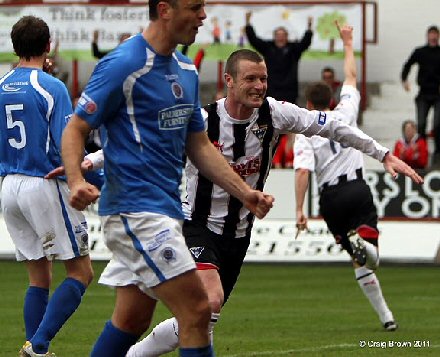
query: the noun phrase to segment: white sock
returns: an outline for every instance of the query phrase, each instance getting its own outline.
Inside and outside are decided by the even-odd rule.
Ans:
[[[364,239],[364,243],[366,250],[367,256],[366,267],[373,270],[376,270],[379,265],[379,258],[378,251],[377,247],[365,240]]]
[[[125,357],[157,357],[177,349],[179,343],[178,338],[178,327],[177,320],[173,317],[162,322],[155,326],[150,334],[130,348]]]
[[[389,321],[394,321],[392,313],[388,307],[382,294],[380,284],[374,272],[366,267],[360,267],[355,269],[355,275],[359,285],[365,295],[366,296],[377,313],[382,323],[383,324]]]
[[[211,345],[214,345],[214,337],[213,332],[215,324],[217,323],[220,316],[220,313],[211,313],[211,318],[208,329],[209,334],[211,342]]]
[[[178,335],[178,325],[177,320],[173,317],[162,322],[155,326],[150,334],[130,348],[125,357],[157,357],[169,352],[174,351],[179,346]],[[211,313],[211,320],[209,324],[209,333],[211,341],[213,345],[213,333],[214,325],[217,323],[220,313]]]

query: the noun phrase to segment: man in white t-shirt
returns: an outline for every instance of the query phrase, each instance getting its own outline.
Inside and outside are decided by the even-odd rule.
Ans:
[[[393,331],[398,328],[392,313],[384,300],[379,282],[374,272],[378,265],[378,244],[377,213],[369,187],[363,179],[363,158],[361,152],[331,140],[316,136],[308,138],[302,135],[297,135],[294,147],[295,157],[296,183],[296,213],[298,229],[305,229],[307,225],[307,219],[303,211],[303,204],[308,185],[310,172],[315,172],[320,192],[320,212],[336,240],[352,257],[356,278],[363,292],[378,314],[382,324],[387,331]],[[326,83],[318,83],[308,88],[306,94],[308,108],[327,112],[333,117],[355,128],[359,109],[360,96],[356,86],[356,67],[352,44],[352,27],[346,26],[338,28],[344,45],[345,58],[344,63],[345,79],[341,91],[339,104],[333,111],[329,112],[331,96],[331,91]]]

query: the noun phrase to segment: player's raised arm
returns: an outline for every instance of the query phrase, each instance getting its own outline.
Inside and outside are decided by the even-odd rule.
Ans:
[[[348,25],[340,26],[339,22],[335,22],[337,27],[340,35],[340,37],[343,43],[344,51],[344,85],[351,85],[356,88],[356,77],[357,79],[356,64],[354,55],[353,44],[353,27]]]

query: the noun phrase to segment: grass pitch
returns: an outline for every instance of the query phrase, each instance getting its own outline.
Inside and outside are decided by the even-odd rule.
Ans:
[[[355,356],[360,355],[385,356],[440,356],[440,284],[438,267],[404,266],[382,266],[377,273],[381,283],[385,297],[399,324],[397,332],[384,332],[375,313],[357,285],[352,269],[348,266],[322,265],[259,265],[249,264],[244,266],[240,279],[215,328],[215,354],[222,357],[295,356]],[[52,342],[51,349],[60,357],[87,357],[94,342],[113,309],[114,297],[113,291],[94,282],[88,290],[80,307]],[[17,351],[24,341],[24,329],[22,319],[22,301],[28,283],[24,264],[8,261],[0,261],[0,279],[2,287],[0,291],[0,357],[17,356]],[[63,279],[63,265],[55,264],[54,287]],[[156,313],[153,324],[169,316],[167,310],[160,304]],[[93,262],[97,278],[105,265],[101,262]],[[176,352],[167,356],[177,356]]]

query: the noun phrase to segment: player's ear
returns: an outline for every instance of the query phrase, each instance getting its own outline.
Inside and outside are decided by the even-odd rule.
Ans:
[[[231,88],[233,84],[233,78],[230,74],[226,73],[224,74],[224,78],[227,88]]]
[[[161,18],[169,20],[171,17],[172,9],[171,5],[167,2],[162,1],[158,3],[157,8],[157,12],[159,16],[159,18]]]
[[[46,46],[45,52],[48,53],[50,53],[51,45],[51,44],[49,41]]]

